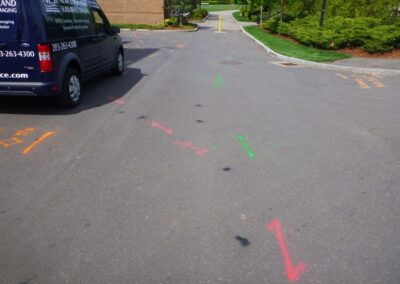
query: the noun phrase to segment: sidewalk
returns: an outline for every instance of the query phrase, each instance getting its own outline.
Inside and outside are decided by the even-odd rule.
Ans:
[[[400,70],[400,59],[391,59],[355,57],[347,59],[340,60],[326,64],[319,64],[322,66],[330,65],[333,66],[341,66],[358,69],[373,69],[396,70]],[[222,11],[220,12],[211,12],[208,20],[199,26],[206,28],[210,28],[216,31],[218,30],[218,22],[220,14],[223,18],[223,31],[241,31],[241,26],[254,25],[254,23],[237,22],[233,19],[232,14],[233,11]],[[320,63],[313,62],[312,65],[316,65]]]

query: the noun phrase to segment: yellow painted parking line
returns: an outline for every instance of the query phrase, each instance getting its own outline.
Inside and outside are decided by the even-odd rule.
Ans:
[[[363,79],[359,78],[354,78],[354,79],[359,85],[362,89],[370,89],[370,87],[368,85]]]

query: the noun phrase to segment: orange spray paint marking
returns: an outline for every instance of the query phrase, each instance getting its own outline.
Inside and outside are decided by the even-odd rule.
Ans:
[[[345,80],[349,79],[348,78],[348,77],[342,74],[338,73],[336,73],[337,75],[338,76]]]
[[[180,44],[178,44],[175,46],[179,49],[180,49],[184,48],[184,45]]]
[[[369,81],[375,85],[375,87],[380,88],[384,88],[385,86],[384,84],[379,81],[374,77],[373,78],[372,76],[368,78]]]
[[[384,77],[380,74],[378,73],[373,73],[372,75],[377,78],[383,79],[382,78]]]
[[[36,140],[36,141],[26,148],[25,147],[24,151],[21,153],[25,155],[28,154],[36,147],[45,140],[54,135],[56,133],[54,132],[48,132],[46,133]]]
[[[356,78],[354,79],[362,89],[370,89],[370,87],[368,85],[363,79],[359,78]]]
[[[267,227],[267,228],[270,232],[275,231],[277,239],[279,243],[282,255],[286,269],[287,277],[289,282],[294,282],[298,280],[299,280],[300,275],[306,268],[306,264],[303,262],[298,263],[296,266],[293,266],[284,237],[280,220],[276,219],[275,218]]]
[[[35,129],[33,128],[25,128],[27,129],[20,130],[16,132],[15,136],[27,136],[31,134]]]
[[[10,147],[14,145],[23,143],[23,141],[18,138],[14,137],[12,138],[11,138],[3,140],[0,141],[0,145],[6,147],[6,148]]]
[[[161,130],[165,133],[169,135],[172,135],[173,134],[173,130],[161,125],[161,124],[155,121],[152,122],[152,127],[155,128],[157,128]]]
[[[126,103],[121,99],[119,99],[112,96],[109,96],[108,99],[110,101],[115,101],[116,103],[120,105],[124,105]]]

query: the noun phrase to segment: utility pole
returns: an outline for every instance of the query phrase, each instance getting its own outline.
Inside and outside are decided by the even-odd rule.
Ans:
[[[262,1],[261,5],[260,20],[260,28],[262,26],[263,16],[263,2],[265,1]]]
[[[327,0],[322,0],[321,16],[320,19],[320,28],[322,28],[323,27],[325,14],[326,8],[326,4]]]

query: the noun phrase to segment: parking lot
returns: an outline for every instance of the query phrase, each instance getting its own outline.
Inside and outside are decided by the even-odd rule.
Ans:
[[[49,99],[0,97],[0,256],[0,283],[364,283],[399,283],[400,275],[400,131],[398,77],[331,72],[281,64],[234,27],[223,33],[216,33],[216,17],[212,17],[196,32],[123,32],[127,69],[122,77],[103,75],[85,84],[82,104],[73,110],[62,110]]]

